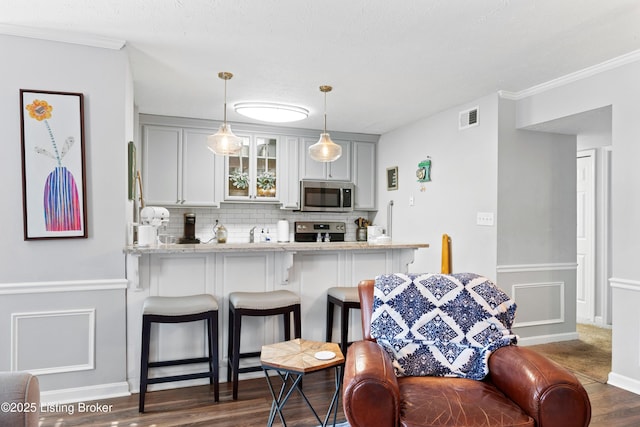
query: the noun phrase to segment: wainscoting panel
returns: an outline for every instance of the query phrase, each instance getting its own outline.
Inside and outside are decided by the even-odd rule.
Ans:
[[[0,347],[0,370],[10,371],[25,370],[38,376],[44,402],[61,401],[68,399],[89,400],[129,394],[126,379],[126,279],[16,283],[0,284],[0,342],[7,344]]]
[[[577,262],[565,263],[502,265],[497,266],[497,285],[511,295],[517,304],[514,332],[519,336],[519,344],[524,345],[530,345],[558,341],[577,339],[578,335],[576,331],[576,302],[577,298],[576,281]]]
[[[95,309],[84,309],[82,310],[69,310],[42,312],[18,313],[12,313],[12,328],[11,351],[12,356],[11,371],[28,371],[35,375],[70,372],[94,369],[95,365]],[[31,338],[40,335],[45,336],[53,342],[65,343],[54,352],[42,352],[41,341]]]
[[[520,327],[561,323],[565,321],[564,282],[549,282],[547,283],[536,283],[516,284],[512,285],[513,293],[512,293],[514,301],[535,301],[537,304],[518,304],[517,313],[517,317],[513,327]]]

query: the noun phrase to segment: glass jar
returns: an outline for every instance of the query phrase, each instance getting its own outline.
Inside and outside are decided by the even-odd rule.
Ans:
[[[365,227],[358,227],[356,233],[356,240],[359,241],[367,241],[367,228]]]
[[[215,235],[216,235],[216,239],[218,243],[226,243],[227,239],[227,230],[223,225],[219,224],[217,227]]]

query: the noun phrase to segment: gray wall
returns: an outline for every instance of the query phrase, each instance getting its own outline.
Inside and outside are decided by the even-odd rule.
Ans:
[[[500,221],[498,225],[498,265],[557,263],[576,262],[576,136],[519,130],[515,129],[515,101],[500,99],[500,126],[498,160],[498,207],[500,214]]]
[[[133,85],[126,52],[9,36],[0,36],[0,50],[3,54],[2,78],[0,82],[0,136],[3,142],[3,154],[0,158],[0,165],[5,181],[0,188],[0,219],[4,227],[0,247],[0,341],[5,343],[0,351],[0,370],[24,369],[37,371],[45,401],[49,390],[74,389],[81,395],[90,389],[94,396],[125,390],[125,297],[126,287],[123,248],[129,204],[126,200],[127,154],[126,143],[133,138]],[[84,103],[88,239],[54,239],[27,242],[23,238],[22,188],[19,89],[28,89],[84,93]],[[83,349],[79,354],[72,354],[68,348]],[[96,389],[110,383],[102,393]],[[64,396],[74,398],[72,391]]]
[[[495,278],[496,272],[496,227],[476,225],[476,212],[493,212],[498,222],[497,199],[498,98],[495,93],[464,105],[453,108],[381,136],[378,145],[378,212],[374,219],[377,225],[387,226],[387,204],[393,199],[393,241],[428,242],[432,247],[417,251],[414,264],[409,267],[414,272],[439,272],[441,267],[441,237],[444,232],[451,236],[453,251],[452,263],[454,272],[471,271]],[[459,111],[479,106],[479,125],[463,130],[458,129]],[[423,192],[415,174],[419,162],[428,157],[432,159],[431,182],[425,182]],[[386,167],[399,166],[399,177],[398,190],[386,191]],[[414,200],[414,207],[409,204],[411,196]]]
[[[387,226],[387,203],[393,199],[393,241],[422,241],[430,243],[430,248],[417,251],[411,271],[441,271],[441,235],[446,232],[452,239],[453,272],[476,272],[487,276],[516,298],[519,306],[515,330],[523,339],[558,340],[575,338],[575,260],[576,256],[575,181],[575,137],[515,130],[516,102],[502,99],[495,93],[382,135],[378,151],[379,210],[375,218],[376,224]],[[479,126],[462,130],[458,128],[459,112],[475,106],[479,106]],[[415,177],[418,162],[429,156],[432,160],[432,182],[425,183],[423,192]],[[399,166],[399,190],[386,191],[386,167]],[[477,212],[493,212],[495,226],[476,225]],[[408,206],[411,196],[415,206]]]
[[[576,136],[519,130],[515,129],[515,117],[516,105],[513,100],[500,99],[498,166],[498,207],[499,217],[497,237],[497,255],[499,284],[511,291],[518,304],[515,328],[520,337],[543,337],[557,340],[575,337],[576,302]]]
[[[4,225],[0,255],[4,265],[0,272],[0,283],[29,281],[120,278],[124,277],[124,265],[121,250],[124,243],[126,187],[126,142],[132,138],[125,127],[128,78],[128,61],[124,52],[0,35],[0,47],[4,57],[0,87],[0,119],[2,123],[0,134],[3,144],[3,154],[0,158],[0,165],[6,182],[0,188],[0,197],[4,207],[0,213]],[[21,185],[20,104],[19,89],[30,89],[84,93],[86,166],[87,184],[88,239],[52,239],[44,241],[24,241]]]
[[[611,216],[610,221],[612,243],[611,247],[612,271],[610,282],[613,289],[612,315],[613,339],[612,372],[609,377],[609,383],[640,393],[640,337],[637,332],[640,328],[640,311],[636,309],[640,304],[640,264],[637,257],[640,252],[640,198],[637,193],[640,180],[640,169],[637,165],[640,154],[640,123],[637,119],[638,103],[640,96],[640,64],[636,55],[610,61],[604,66],[593,69],[559,82],[532,90],[517,103],[517,127],[525,127],[609,106],[612,108],[612,147],[613,151],[611,191]]]

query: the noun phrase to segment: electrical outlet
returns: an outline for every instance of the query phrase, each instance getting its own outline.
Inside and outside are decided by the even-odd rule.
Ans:
[[[477,212],[477,225],[486,226],[493,226],[494,224],[494,214],[491,212]]]

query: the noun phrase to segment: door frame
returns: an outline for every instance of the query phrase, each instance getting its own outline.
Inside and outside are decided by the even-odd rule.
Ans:
[[[597,194],[596,205],[596,238],[601,243],[596,255],[601,260],[597,265],[599,268],[599,277],[602,294],[600,310],[601,316],[595,316],[596,324],[607,326],[612,325],[611,288],[609,285],[611,262],[611,231],[611,175],[613,167],[612,162],[613,146],[604,146],[600,151],[600,161],[598,167],[601,174],[599,194]]]

